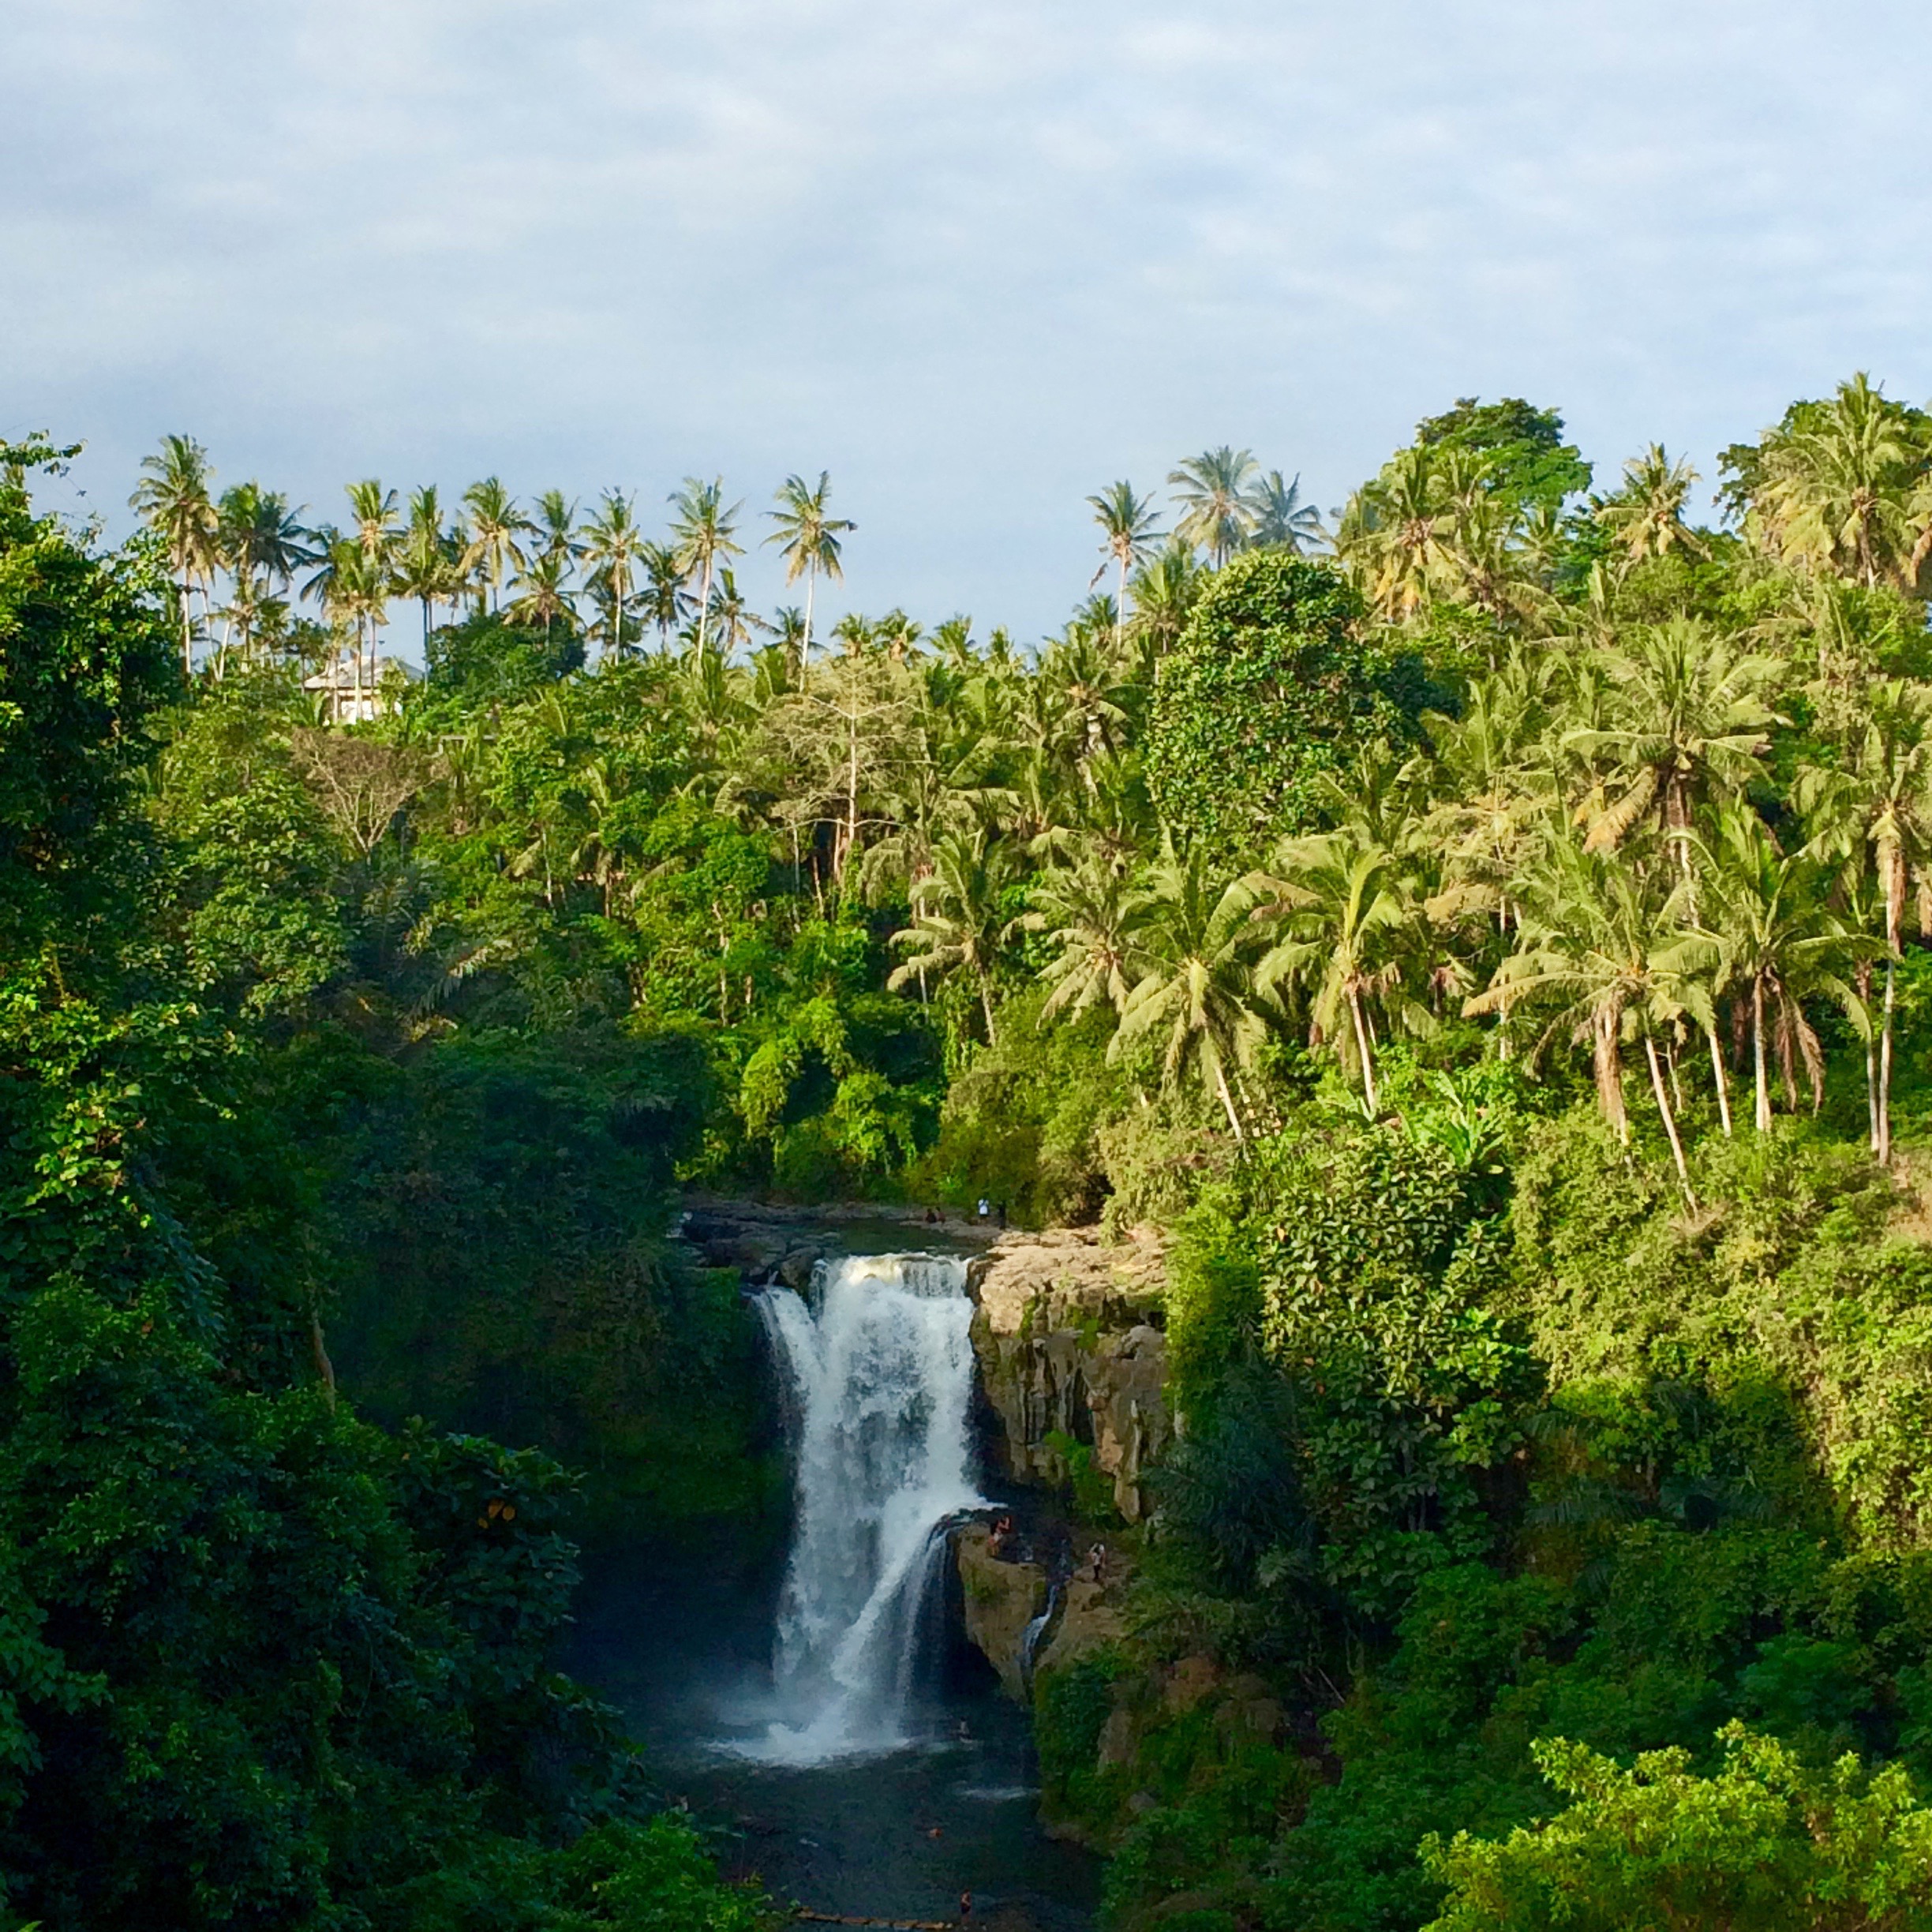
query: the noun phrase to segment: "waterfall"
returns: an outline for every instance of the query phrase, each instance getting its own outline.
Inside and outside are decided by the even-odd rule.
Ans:
[[[964,1264],[952,1259],[911,1254],[848,1258],[819,1264],[814,1309],[788,1288],[765,1290],[758,1305],[792,1391],[797,1517],[777,1623],[773,1670],[781,1717],[747,1754],[776,1762],[807,1763],[891,1749],[905,1742],[923,1607],[944,1575],[946,1520],[983,1503],[971,1478],[968,1416],[974,1369]]]

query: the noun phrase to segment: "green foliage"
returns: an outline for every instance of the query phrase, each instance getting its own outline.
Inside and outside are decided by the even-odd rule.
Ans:
[[[1311,821],[1319,777],[1342,767],[1356,746],[1410,736],[1413,721],[1391,696],[1395,661],[1355,633],[1361,605],[1343,578],[1330,567],[1277,550],[1240,556],[1216,575],[1201,597],[1174,651],[1162,662],[1146,743],[1148,781],[1164,821],[1178,831],[1246,848]]]
[[[1469,397],[1458,399],[1453,410],[1418,424],[1415,437],[1419,444],[1441,451],[1462,451],[1485,460],[1485,486],[1522,507],[1552,512],[1589,488],[1593,471],[1575,447],[1563,442],[1563,418],[1556,410],[1537,410],[1521,399],[1507,398],[1489,405]]]
[[[1747,1925],[1769,1932],[1825,1932],[1884,1926],[1911,1932],[1932,1925],[1932,1810],[1919,1803],[1910,1779],[1896,1767],[1870,1775],[1851,1756],[1822,1773],[1810,1769],[1785,1747],[1733,1724],[1723,1731],[1727,1762],[1714,1776],[1698,1777],[1683,1750],[1645,1754],[1631,1769],[1559,1738],[1537,1745],[1537,1762],[1571,1806],[1548,1822],[1488,1843],[1459,1832],[1451,1844],[1432,1837],[1423,1852],[1432,1874],[1451,1888],[1445,1908],[1428,1932],[1522,1932],[1557,1924],[1599,1932],[1646,1924]]]
[[[517,703],[581,668],[585,661],[585,646],[574,623],[517,623],[492,612],[481,611],[432,631],[428,642],[426,694],[431,710],[440,710],[451,700],[463,708]]]

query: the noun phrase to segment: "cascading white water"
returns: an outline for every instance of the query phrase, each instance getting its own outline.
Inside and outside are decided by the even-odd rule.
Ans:
[[[739,1749],[769,1761],[803,1764],[892,1749],[904,1742],[922,1604],[942,1572],[946,1518],[983,1503],[971,1477],[968,1417],[974,1367],[964,1264],[925,1254],[852,1257],[820,1265],[816,1310],[787,1288],[766,1290],[758,1305],[796,1395],[796,1523],[778,1621],[773,1671],[781,1715],[762,1740]]]

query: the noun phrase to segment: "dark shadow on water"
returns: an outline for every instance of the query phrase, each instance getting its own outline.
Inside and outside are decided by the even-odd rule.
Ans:
[[[1001,1695],[984,1660],[937,1630],[932,1678],[908,1748],[878,1758],[803,1768],[779,1768],[734,1759],[719,1750],[719,1739],[745,1727],[747,1709],[769,1690],[771,1639],[781,1559],[669,1574],[646,1553],[626,1552],[588,1560],[567,1668],[619,1707],[668,1790],[731,1833],[724,1859],[737,1876],[755,1876],[774,1894],[826,1912],[954,1920],[962,1892],[973,1894],[973,1923],[1038,1932],[1083,1932],[1092,1924],[1100,1865],[1089,1853],[1047,1839],[1037,1823],[1037,1772],[1024,1714]]]

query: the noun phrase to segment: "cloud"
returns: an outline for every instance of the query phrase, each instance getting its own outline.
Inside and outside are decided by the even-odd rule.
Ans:
[[[92,443],[77,476],[110,501],[163,430],[193,429],[228,477],[252,473],[328,505],[346,476],[638,487],[650,501],[689,471],[718,472],[756,504],[788,470],[829,466],[857,534],[848,586],[855,601],[1046,628],[1086,582],[1085,493],[1116,474],[1153,482],[1189,447],[1245,441],[1335,502],[1425,414],[1460,393],[1524,393],[1558,405],[1604,466],[1656,436],[1702,457],[1861,365],[1914,396],[1932,388],[1923,321],[1932,271],[1915,86],[1932,20],[1901,5],[1637,0],[1614,12],[1503,0],[1375,0],[1318,13],[1238,0],[1198,21],[1146,3],[715,0],[707,5],[414,1],[249,8],[234,0],[67,0],[60,9],[9,9],[13,109],[0,135],[0,335],[9,346],[0,432],[43,424]],[[769,560],[746,571],[755,593],[778,593]]]

